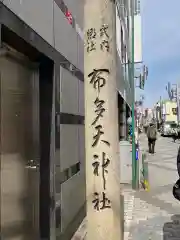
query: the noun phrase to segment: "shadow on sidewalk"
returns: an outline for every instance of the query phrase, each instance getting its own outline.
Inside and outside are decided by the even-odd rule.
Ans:
[[[168,222],[164,224],[163,229],[163,240],[180,240],[180,215],[173,215],[171,218],[172,222]]]

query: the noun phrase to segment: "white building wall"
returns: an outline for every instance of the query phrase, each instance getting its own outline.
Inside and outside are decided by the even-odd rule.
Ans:
[[[140,0],[134,0],[134,8],[135,6],[134,13],[134,62],[137,63],[142,63],[142,20],[140,12]],[[129,17],[130,15],[129,22],[130,27],[129,40],[130,41],[129,43],[131,47],[132,31],[132,23],[131,10],[129,7]],[[129,6],[131,6],[131,3],[130,5],[131,0],[127,0],[129,1]],[[131,55],[131,52],[130,53]]]
[[[134,59],[135,63],[141,63],[142,61],[142,20],[140,15],[135,15],[134,18],[134,47],[135,45],[134,52]]]

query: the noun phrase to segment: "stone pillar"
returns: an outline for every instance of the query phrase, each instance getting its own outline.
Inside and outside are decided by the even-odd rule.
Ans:
[[[120,172],[119,155],[117,103],[116,70],[116,37],[115,33],[116,29],[115,20],[115,2],[112,0],[85,0],[85,37],[84,66],[85,70],[84,74],[85,80],[85,127],[86,149],[86,190],[87,212],[87,240],[122,240],[121,204],[120,203]]]

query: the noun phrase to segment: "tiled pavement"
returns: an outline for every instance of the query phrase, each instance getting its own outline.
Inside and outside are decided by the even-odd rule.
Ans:
[[[172,187],[174,183],[178,177],[176,167],[176,159],[177,151],[179,144],[178,142],[174,144],[171,139],[159,137],[156,146],[156,152],[154,156],[148,154],[149,170],[150,192],[141,191],[133,193],[134,199],[132,218],[129,229],[129,236],[125,236],[125,240],[169,240],[180,240],[180,203],[173,198],[172,193]],[[147,143],[146,139],[142,139],[141,145],[147,150]]]
[[[179,142],[173,144],[171,139],[159,137],[156,146],[156,152],[153,156],[148,154],[149,170],[150,191],[148,192],[141,190],[137,192],[133,191],[129,188],[123,188],[124,200],[124,208],[125,212],[124,216],[125,222],[125,227],[124,240],[180,240],[180,203],[173,198],[172,193],[172,187],[174,183],[178,177],[176,167],[176,158]],[[145,137],[141,137],[141,146],[145,149],[147,149],[147,142]],[[73,240],[79,240],[81,234],[85,235],[85,220],[84,222],[84,233],[79,233],[78,238],[73,238]]]

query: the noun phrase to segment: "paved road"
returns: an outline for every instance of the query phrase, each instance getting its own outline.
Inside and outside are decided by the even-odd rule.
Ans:
[[[155,155],[148,155],[149,169],[150,191],[149,193],[143,191],[137,192],[133,194],[133,209],[131,215],[131,220],[129,224],[129,229],[130,235],[124,239],[141,240],[180,240],[180,203],[173,198],[172,193],[172,187],[174,183],[178,178],[176,167],[176,160],[177,150],[180,143],[173,143],[171,139],[167,138],[159,137],[157,142],[155,151],[156,151]],[[145,149],[147,149],[147,141],[142,138],[142,144]]]

